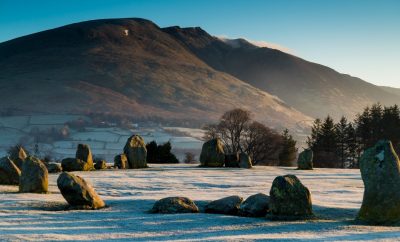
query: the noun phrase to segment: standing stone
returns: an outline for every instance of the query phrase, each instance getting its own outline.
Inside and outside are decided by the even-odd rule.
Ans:
[[[298,178],[294,175],[286,175],[284,176],[279,176],[274,179],[270,192],[270,203],[269,205],[272,219],[293,220],[307,218],[313,216],[312,210],[312,206],[311,195],[307,187],[304,186]]]
[[[65,171],[89,171],[94,169],[93,166],[93,164],[88,163],[82,160],[74,158],[66,158],[61,161],[62,170]]]
[[[21,170],[22,169],[22,165],[26,158],[27,158],[27,154],[23,148],[23,147],[18,145],[18,146],[13,147],[9,158],[13,161],[16,166]]]
[[[145,143],[142,137],[138,135],[134,135],[129,138],[128,139],[124,148],[124,153],[127,157],[129,165],[129,168],[134,169],[143,168],[147,168],[147,152]]]
[[[23,163],[20,179],[19,186],[19,192],[24,193],[47,193],[48,189],[48,171],[45,165],[38,159],[29,155]]]
[[[105,160],[98,159],[100,160],[96,160],[94,167],[97,171],[98,170],[107,169],[107,165]]]
[[[94,167],[93,166],[93,159],[90,147],[88,146],[90,145],[82,144],[78,144],[77,150],[76,153],[76,159],[82,160],[83,161],[88,164],[88,166]]]
[[[243,202],[243,198],[238,196],[229,196],[231,197],[227,197],[217,200],[213,201],[209,203],[205,206],[205,212],[208,213],[222,214],[233,215],[237,215],[238,212],[241,204]]]
[[[120,169],[128,169],[129,167],[129,165],[127,157],[125,154],[121,154],[114,157],[114,167],[116,167]]]
[[[243,168],[248,169],[252,168],[252,161],[249,155],[245,153],[241,152],[243,153],[240,153],[239,158],[239,164],[240,168]]]
[[[225,167],[233,167],[235,168],[239,167],[239,154],[237,153],[233,153],[231,154],[226,154],[225,157]]]
[[[4,157],[0,159],[0,184],[5,185],[17,185],[19,184],[20,174],[21,174],[20,170],[9,157]]]
[[[224,148],[222,141],[218,138],[216,138],[208,141],[203,144],[201,153],[200,158],[201,166],[208,167],[223,167],[225,159]]]
[[[313,151],[310,149],[305,149],[304,151],[299,154],[298,161],[297,160],[298,165],[298,169],[301,170],[312,170],[313,168]]]
[[[394,150],[391,142],[386,140],[381,140],[373,147],[365,150],[360,160],[360,169],[365,188],[362,205],[358,215],[358,220],[366,223],[380,225],[386,225],[396,223],[400,223],[400,165],[398,156]]]
[[[197,207],[193,201],[188,198],[184,197],[168,197],[160,200],[155,203],[153,207],[150,211],[152,213],[170,214],[181,213],[198,213],[199,211],[198,207]]]
[[[65,172],[64,172],[57,178],[57,185],[62,195],[66,200],[69,204],[75,208],[82,209],[97,209],[105,207],[105,203],[98,195],[92,186],[82,178],[78,176]]]
[[[240,216],[251,217],[264,217],[269,211],[269,200],[270,200],[268,195],[262,193],[258,193],[247,198],[241,205],[239,209],[239,214]]]
[[[49,163],[45,163],[45,164],[47,168],[49,173],[57,173],[62,172],[62,167],[59,163],[51,162]]]

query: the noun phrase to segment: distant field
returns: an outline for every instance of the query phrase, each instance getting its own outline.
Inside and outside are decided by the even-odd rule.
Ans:
[[[105,209],[94,211],[53,211],[66,204],[56,186],[57,175],[50,174],[50,194],[19,194],[14,186],[0,186],[0,240],[61,240],[138,240],[142,241],[155,240],[178,240],[194,241],[280,239],[299,241],[326,240],[344,240],[348,241],[369,240],[397,240],[400,235],[400,227],[380,227],[355,225],[352,221],[361,205],[363,190],[363,184],[358,170],[317,169],[313,171],[299,171],[292,168],[264,167],[256,167],[250,170],[221,168],[209,169],[184,164],[180,165],[152,165],[152,168],[137,170],[110,170],[76,173],[91,182],[109,206]],[[312,193],[313,207],[318,219],[314,221],[280,222],[268,220],[264,218],[246,218],[222,215],[202,214],[159,215],[147,213],[157,199],[170,196],[186,196],[196,201],[201,208],[208,201],[231,195],[239,195],[245,198],[259,192],[268,193],[274,177],[284,174],[296,174]]]

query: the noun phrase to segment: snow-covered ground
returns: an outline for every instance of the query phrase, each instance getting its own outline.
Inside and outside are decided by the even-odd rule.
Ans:
[[[207,241],[224,240],[252,240],[285,239],[297,241],[326,240],[398,240],[400,236],[400,227],[378,227],[357,225],[353,221],[362,202],[363,186],[358,170],[317,169],[313,171],[298,171],[293,168],[263,167],[256,167],[252,170],[221,168],[199,168],[193,165],[152,165],[152,168],[137,170],[109,170],[77,173],[92,183],[109,207],[105,209],[94,211],[62,211],[63,207],[66,203],[55,186],[58,175],[50,175],[50,194],[18,194],[16,186],[0,186],[0,240],[41,240],[112,240],[116,241],[143,240],[183,240],[190,241],[203,240]],[[268,193],[274,177],[285,174],[296,174],[311,191],[314,210],[319,219],[312,221],[282,222],[270,221],[264,218],[245,218],[232,216],[208,214],[187,214],[165,215],[147,213],[157,199],[170,196],[186,196],[196,201],[201,208],[207,201],[231,195],[239,195],[245,198],[259,192]]]

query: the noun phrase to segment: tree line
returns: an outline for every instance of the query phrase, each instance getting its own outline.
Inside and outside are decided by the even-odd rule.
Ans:
[[[259,122],[252,119],[252,114],[246,110],[237,108],[226,112],[221,117],[218,123],[214,124],[209,124],[204,127],[205,133],[204,140],[208,140],[219,137],[224,144],[225,153],[230,154],[243,152],[248,154],[252,159],[253,165],[257,164],[290,166],[296,158],[297,154],[296,142],[286,129],[281,134]]]
[[[382,139],[387,139],[392,141],[396,151],[400,151],[400,110],[397,105],[389,106],[383,106],[378,103],[366,108],[357,115],[354,121],[349,121],[343,116],[337,123],[328,115],[324,120],[318,119],[315,120],[309,137],[307,141],[308,147],[314,151],[314,167],[343,168],[359,168],[359,159],[363,151],[368,148],[373,146],[378,141]]]

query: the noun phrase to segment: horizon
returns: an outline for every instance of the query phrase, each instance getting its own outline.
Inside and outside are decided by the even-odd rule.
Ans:
[[[400,72],[398,68],[400,61],[397,56],[400,52],[400,32],[396,26],[400,19],[397,13],[400,11],[400,3],[390,0],[383,2],[365,1],[361,4],[356,1],[328,1],[321,3],[312,0],[304,2],[272,1],[261,1],[253,0],[251,5],[244,1],[239,1],[234,5],[229,5],[229,1],[208,1],[184,3],[177,1],[134,1],[120,0],[111,2],[107,1],[86,1],[82,3],[75,0],[66,2],[36,1],[5,1],[0,2],[0,26],[3,30],[0,34],[0,42],[82,21],[112,18],[128,18],[135,17],[148,19],[161,27],[178,25],[184,27],[200,27],[214,36],[234,39],[241,38],[273,48],[279,49],[309,61],[324,65],[343,73],[358,77],[376,85],[400,88]],[[348,38],[337,38],[344,35]],[[223,8],[227,11],[218,11]]]

